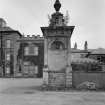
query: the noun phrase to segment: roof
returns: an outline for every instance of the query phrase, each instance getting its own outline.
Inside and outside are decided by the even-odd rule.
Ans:
[[[89,53],[89,51],[88,50],[84,50],[71,48],[71,52],[74,53]]]
[[[14,31],[12,28],[8,27],[0,27],[0,31]]]
[[[5,34],[5,32],[10,33],[10,32],[14,33],[15,32],[19,34],[21,36],[23,35],[17,30],[15,30],[10,27],[6,27],[8,26],[4,27],[0,27],[0,32],[4,32]]]
[[[8,33],[12,32],[10,33],[14,33],[14,32],[19,34],[21,37],[21,33],[19,31],[15,30],[8,26],[7,27],[6,21],[2,18],[0,18],[0,32],[6,33],[4,32]]]
[[[94,50],[89,54],[105,54],[105,49],[103,48],[99,48]]]
[[[98,61],[93,59],[87,58],[72,58],[71,61],[73,63],[98,63]]]
[[[13,32],[13,29],[9,27],[8,28],[6,21],[2,18],[0,18],[0,31],[11,31],[12,30]]]

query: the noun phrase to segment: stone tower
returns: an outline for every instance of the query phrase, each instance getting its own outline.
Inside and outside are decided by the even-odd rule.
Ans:
[[[56,11],[56,12],[52,14],[50,21],[50,23],[48,27],[41,27],[41,29],[43,33],[44,37],[44,60],[43,77],[43,83],[46,85],[53,87],[68,87],[72,86],[72,76],[71,59],[71,44],[70,40],[72,33],[74,29],[74,26],[67,26],[65,21],[66,21],[62,13],[59,12],[59,11],[61,7],[61,2],[60,4],[59,0],[56,0],[55,5],[54,3],[54,7]]]

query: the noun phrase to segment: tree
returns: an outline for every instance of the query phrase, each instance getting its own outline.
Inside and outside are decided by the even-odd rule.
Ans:
[[[85,41],[84,48],[84,50],[88,50],[88,45],[87,41]]]
[[[74,48],[75,49],[77,49],[77,43],[75,41]]]
[[[49,19],[48,24],[52,23],[51,22],[51,18],[49,14],[48,15],[48,21]]]
[[[66,16],[64,18],[64,24],[67,25],[69,21],[69,14],[67,10],[66,12]]]

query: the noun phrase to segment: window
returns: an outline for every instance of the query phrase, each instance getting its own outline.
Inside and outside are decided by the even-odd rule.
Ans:
[[[105,62],[105,56],[102,56],[101,60],[104,64]]]
[[[29,72],[29,66],[28,65],[24,65],[23,68],[23,72],[24,74],[28,74]]]
[[[25,61],[23,64],[26,65],[30,65],[30,62]]]
[[[98,55],[97,59],[100,63],[101,61],[101,57],[99,56]]]
[[[38,74],[38,66],[35,66],[35,74]]]
[[[25,47],[25,49],[24,54],[27,55],[38,55],[38,47],[34,46],[27,46],[29,47]]]
[[[31,65],[29,67],[29,74],[32,75],[34,74],[34,67],[35,66]]]
[[[6,67],[6,73],[9,74],[10,72],[10,67]]]
[[[38,55],[38,47],[32,44],[33,45],[28,46],[30,47],[29,50],[29,55]]]
[[[24,55],[29,55],[29,47],[25,47],[24,51]]]
[[[10,54],[6,54],[6,60],[9,61],[10,61]]]
[[[34,47],[34,55],[38,55],[38,47]]]
[[[11,41],[10,40],[6,40],[6,48],[10,48],[11,46]]]

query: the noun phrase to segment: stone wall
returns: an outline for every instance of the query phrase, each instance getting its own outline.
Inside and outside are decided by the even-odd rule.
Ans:
[[[50,70],[54,71],[53,70],[59,71],[57,70],[62,70],[66,68],[67,62],[66,57],[67,59],[66,55],[66,51],[60,50],[56,50],[54,51],[48,50],[48,60],[49,70]]]
[[[21,68],[21,72],[20,72],[22,76],[24,76],[31,77],[29,76],[34,77],[42,77],[43,76],[43,72],[44,60],[44,43],[43,45],[44,41],[43,43],[44,40],[39,39],[35,38],[37,39],[33,38],[29,38],[31,39],[29,41],[27,37],[26,37],[18,40],[17,41],[19,44],[20,42],[20,47],[18,53],[18,59],[22,61],[21,62],[20,64],[18,60],[18,62]],[[38,48],[38,55],[37,56],[33,54],[33,55],[28,54],[30,55],[25,55],[24,52],[25,47],[30,45],[31,44],[34,46],[32,47],[37,46]],[[30,68],[30,67],[34,68],[32,67],[37,66],[38,68],[38,73],[34,74],[36,73],[29,73],[30,72],[32,71],[33,72],[36,70]],[[28,63],[27,69],[28,68],[26,71],[26,67],[24,64],[26,62],[28,62]],[[32,49],[30,46],[30,51]],[[26,73],[24,72],[28,72]]]
[[[72,78],[73,82],[73,87],[77,88],[79,85],[85,82],[91,82],[95,83],[97,89],[98,88],[105,88],[105,72],[73,72],[72,76],[73,74]]]
[[[64,72],[58,71],[49,71],[48,74],[49,75],[48,82],[49,86],[54,87],[66,87],[66,74]]]

